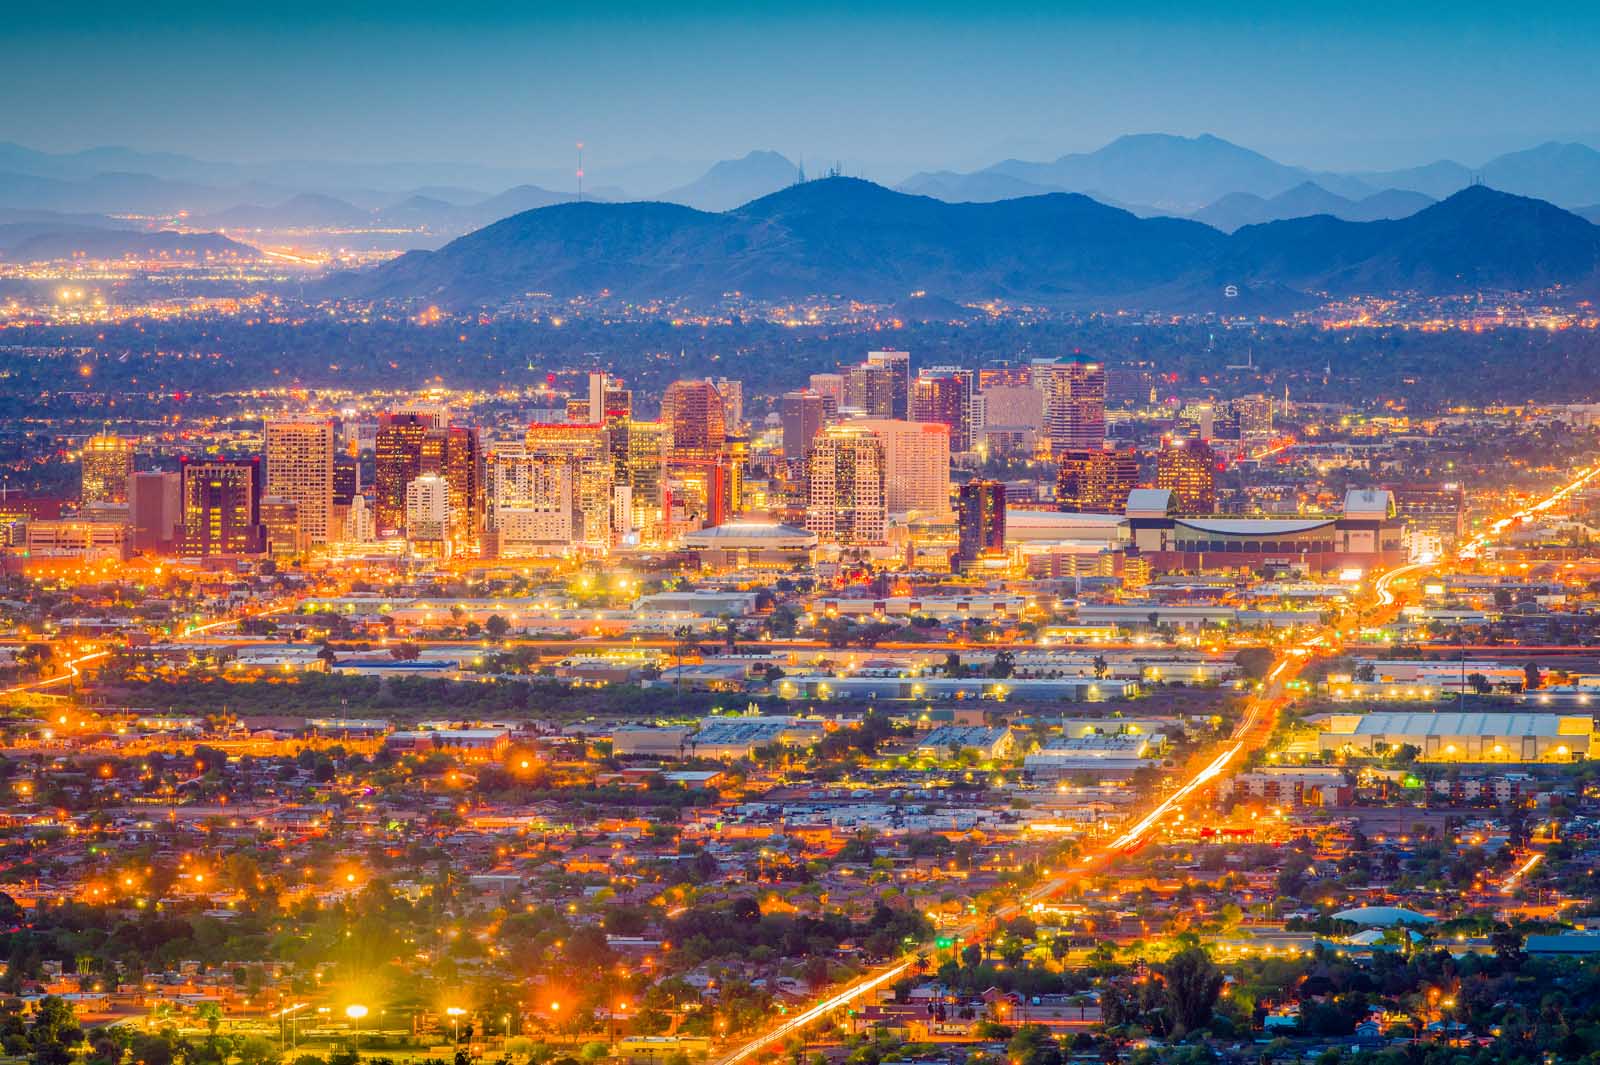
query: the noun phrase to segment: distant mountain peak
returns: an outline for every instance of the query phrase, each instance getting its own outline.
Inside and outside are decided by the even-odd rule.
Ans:
[[[708,211],[724,211],[736,208],[797,182],[800,177],[800,167],[778,151],[754,150],[739,158],[719,161],[693,182],[662,194],[661,199]]]

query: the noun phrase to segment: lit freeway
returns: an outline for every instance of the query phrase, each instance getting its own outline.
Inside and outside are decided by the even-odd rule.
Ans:
[[[1310,658],[1333,648],[1341,639],[1337,622],[1282,650],[1247,704],[1239,721],[1220,751],[1193,772],[1186,781],[1154,805],[1112,841],[1041,881],[1017,900],[998,908],[989,918],[972,920],[944,933],[964,939],[984,936],[989,926],[1055,896],[1072,882],[1102,870],[1138,848],[1164,819],[1180,809],[1194,794],[1225,774],[1240,756],[1264,746],[1288,697],[1284,688]],[[833,1012],[895,981],[919,964],[915,952],[885,963],[755,1037],[732,1048],[717,1059],[715,1065],[736,1065],[829,1017]],[[1460,547],[1459,557],[1472,558],[1515,523],[1552,508],[1600,475],[1599,463],[1540,500],[1494,523]],[[1402,601],[1396,585],[1437,565],[1433,560],[1399,566],[1375,577],[1374,605],[1383,613],[1394,613]],[[1513,876],[1512,884],[1531,867],[1531,863]]]

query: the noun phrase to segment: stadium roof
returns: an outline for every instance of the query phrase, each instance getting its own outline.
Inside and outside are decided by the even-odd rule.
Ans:
[[[1305,519],[1240,518],[1184,518],[1177,521],[1177,525],[1205,532],[1231,535],[1266,536],[1307,531],[1329,526],[1334,523],[1335,518]]]
[[[817,534],[808,530],[779,523],[751,522],[731,522],[685,534],[684,543],[699,542],[710,544],[744,541],[779,541],[802,540],[813,543],[817,540]]]
[[[1413,924],[1424,925],[1436,923],[1436,918],[1411,910],[1399,907],[1361,907],[1338,912],[1332,915],[1334,919],[1346,921],[1362,925],[1387,927],[1402,924]]]

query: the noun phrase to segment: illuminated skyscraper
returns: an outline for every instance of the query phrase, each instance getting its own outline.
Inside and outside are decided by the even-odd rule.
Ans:
[[[943,424],[949,428],[951,452],[961,453],[972,449],[972,376],[970,372],[953,368],[924,370],[912,384],[911,421]]]
[[[723,401],[715,386],[708,380],[689,380],[670,383],[663,397],[661,419],[670,433],[670,458],[675,459],[708,459],[719,455],[728,434]]]
[[[845,406],[845,376],[838,373],[821,373],[809,375],[809,389],[822,396],[827,419],[831,421],[837,417],[840,407]]]
[[[950,512],[950,449],[948,428],[942,424],[883,419],[858,419],[844,424],[871,432],[882,441],[887,510],[894,514],[913,512],[933,516],[948,516]]]
[[[626,439],[621,484],[626,486],[631,514],[629,525],[644,542],[661,542],[667,538],[667,486],[666,467],[669,433],[663,422],[630,420],[625,423]]]
[[[80,501],[85,506],[96,503],[123,504],[129,502],[129,489],[134,470],[134,440],[111,434],[100,434],[89,438],[84,445],[81,458],[81,480]]]
[[[1083,357],[1075,356],[1066,360],[1033,364],[1034,379],[1044,392],[1044,426],[1052,455],[1073,451],[1089,451],[1102,449],[1105,438],[1105,371],[1102,363]]]
[[[1157,463],[1156,487],[1173,492],[1173,512],[1178,514],[1207,515],[1214,513],[1216,505],[1215,477],[1216,457],[1211,448],[1199,440],[1168,438],[1163,440]]]
[[[169,551],[176,545],[182,517],[181,495],[182,477],[176,473],[152,471],[135,472],[130,485],[129,514],[134,549],[141,552],[162,553]]]
[[[299,541],[310,547],[325,544],[332,539],[334,491],[334,428],[331,419],[268,419],[264,428],[266,463],[265,495],[294,502],[300,533]]]
[[[381,415],[375,443],[374,494],[374,517],[379,538],[400,536],[405,530],[406,486],[423,472],[424,443],[433,425],[431,419],[420,413],[392,413]]]
[[[722,525],[738,509],[741,474],[738,455],[730,444],[723,398],[711,381],[678,381],[669,385],[663,398],[661,419],[669,434],[666,474],[674,487],[673,508],[681,510],[685,521],[696,527]]]
[[[584,520],[578,491],[578,464],[567,456],[529,455],[524,442],[497,445],[487,459],[488,503],[487,513],[488,539],[498,557],[565,554],[580,542]]]
[[[744,434],[745,429],[744,414],[744,390],[742,381],[719,376],[711,381],[722,401],[726,433],[730,435]]]
[[[809,504],[805,526],[825,541],[846,545],[873,545],[885,543],[887,528],[887,505],[883,440],[857,423],[826,428],[814,441],[809,461]]]
[[[260,502],[261,523],[265,531],[266,548],[273,556],[294,556],[303,553],[308,546],[305,535],[300,525],[299,508],[295,500],[283,496],[264,495]]]
[[[336,454],[334,464],[333,489],[333,502],[336,507],[349,507],[361,490],[360,471],[358,459],[354,455]]]
[[[606,372],[594,371],[589,373],[584,417],[567,419],[596,425],[631,416],[632,410],[632,393],[624,387],[623,380]],[[569,404],[569,414],[574,410]]]
[[[897,386],[897,368],[884,364],[865,363],[848,369],[844,376],[843,402],[842,408],[862,416],[887,419],[895,417],[895,390]]]
[[[780,401],[783,458],[793,472],[803,473],[806,456],[812,442],[826,424],[826,412],[823,398],[818,392],[807,390],[785,392]]]
[[[578,528],[574,530],[574,546],[595,553],[605,553],[613,546],[612,515],[615,472],[606,425],[558,424],[531,424],[525,434],[525,455],[531,461],[568,466],[576,497],[576,508],[579,515]]]
[[[888,416],[893,419],[904,420],[909,417],[909,408],[911,377],[910,355],[907,351],[888,350],[868,351],[866,365],[887,368],[891,374],[891,401]]]
[[[1124,511],[1130,493],[1137,485],[1139,470],[1137,456],[1133,451],[1092,450],[1088,451],[1070,451],[1060,455],[1056,497],[1058,510],[1065,512],[1119,514]]]
[[[1253,393],[1234,398],[1228,404],[1237,418],[1241,433],[1263,435],[1273,432],[1274,401],[1271,396],[1261,393]]]
[[[450,521],[449,485],[446,478],[436,473],[423,473],[408,483],[406,490],[406,515],[405,520],[406,536],[409,541],[421,543],[446,543],[449,537]]]
[[[970,563],[986,557],[1003,557],[1005,553],[1006,497],[1005,485],[997,481],[976,479],[959,486],[957,512],[958,545],[957,558],[961,563]]]
[[[447,537],[455,554],[475,552],[483,525],[484,475],[482,450],[477,427],[452,425],[430,430],[424,442],[423,473],[438,473],[447,483],[449,512]]]
[[[184,460],[182,467],[182,516],[181,551],[184,555],[202,557],[234,557],[258,554],[264,549],[265,533],[260,518],[261,481],[259,460]]]

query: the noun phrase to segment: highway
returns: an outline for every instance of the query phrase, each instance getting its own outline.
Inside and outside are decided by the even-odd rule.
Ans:
[[[112,652],[108,650],[98,649],[85,652],[62,663],[63,671],[50,677],[21,683],[0,690],[0,695],[5,695],[39,691],[66,684],[82,674],[84,665],[107,658]],[[269,616],[292,610],[298,605],[297,599],[272,605],[261,610],[236,616],[226,617],[191,626],[184,630],[183,636],[198,635],[203,636],[221,629],[237,625],[248,618]]]
[[[1184,783],[1149,808],[1115,839],[1037,884],[1017,900],[1002,906],[986,919],[971,921],[941,933],[967,940],[984,935],[989,927],[1054,896],[1074,881],[1099,872],[1138,848],[1164,819],[1180,811],[1189,798],[1225,774],[1240,757],[1265,745],[1288,698],[1285,687],[1312,657],[1340,646],[1340,624],[1351,619],[1341,618],[1297,643],[1283,649],[1244,709],[1240,720],[1220,750],[1189,773]],[[715,1065],[732,1065],[755,1056],[878,989],[896,981],[916,964],[915,952],[886,963],[715,1059]],[[1459,557],[1472,559],[1516,522],[1549,509],[1600,475],[1600,464],[1596,464],[1539,501],[1495,522],[1460,548]],[[1373,587],[1373,606],[1379,615],[1396,613],[1402,603],[1399,584],[1439,564],[1431,561],[1403,565],[1376,576]]]
[[[1325,637],[1319,634],[1288,649],[1273,665],[1256,693],[1248,700],[1238,723],[1219,751],[1208,755],[1183,784],[1150,807],[1140,818],[1109,843],[1041,881],[1016,900],[999,907],[986,918],[971,920],[957,927],[941,929],[941,934],[969,941],[983,937],[991,924],[1009,919],[1057,895],[1074,881],[1096,874],[1137,848],[1164,819],[1180,810],[1195,793],[1223,775],[1240,755],[1264,745],[1287,698],[1284,686],[1323,643]],[[733,1065],[760,1053],[880,988],[896,981],[917,963],[915,951],[875,969],[715,1060],[717,1065]]]

